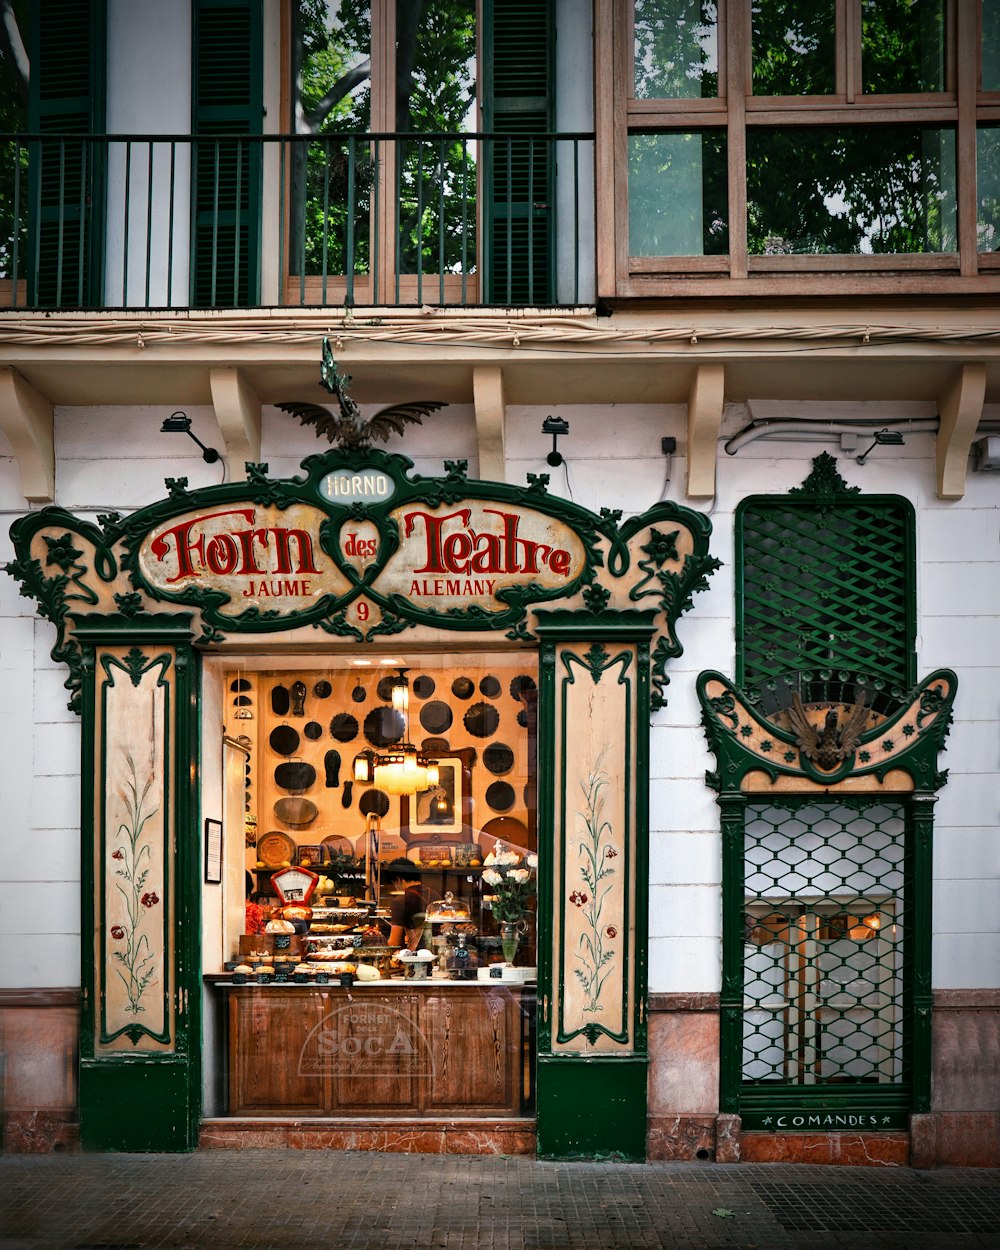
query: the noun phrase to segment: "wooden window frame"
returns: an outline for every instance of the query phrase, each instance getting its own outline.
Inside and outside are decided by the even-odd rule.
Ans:
[[[380,306],[418,303],[433,303],[443,284],[446,304],[477,304],[482,266],[482,154],[476,165],[476,243],[475,270],[464,276],[457,274],[425,273],[421,275],[396,273],[394,244],[397,221],[395,194],[396,144],[383,142],[378,145],[378,173],[370,219],[374,263],[367,274],[354,274],[352,303],[356,306],[375,305],[376,299]],[[371,0],[370,66],[370,127],[373,134],[394,133],[395,0]],[[291,273],[290,241],[286,237],[282,258],[282,293],[284,305],[328,306],[345,305],[348,291],[346,274],[302,275]],[[292,0],[285,0],[281,8],[281,127],[284,134],[292,133],[292,105],[294,85],[291,81]],[[477,114],[481,114],[482,2],[476,0]],[[287,184],[283,189],[285,221],[292,207]]]
[[[677,296],[787,295],[801,293],[835,295],[983,293],[1000,289],[1000,254],[977,253],[976,124],[1000,119],[1000,92],[981,92],[981,4],[948,0],[946,91],[878,96],[862,94],[860,0],[835,0],[836,34],[835,94],[821,97],[754,97],[751,90],[751,0],[718,0],[719,96],[711,99],[636,100],[633,96],[633,0],[594,0],[597,217],[597,286],[601,298]],[[752,256],[747,251],[746,137],[748,129],[771,126],[858,126],[887,123],[931,125],[955,130],[958,252],[916,254]],[[628,253],[628,144],[633,132],[678,131],[726,129],[730,252],[726,256],[634,257]]]

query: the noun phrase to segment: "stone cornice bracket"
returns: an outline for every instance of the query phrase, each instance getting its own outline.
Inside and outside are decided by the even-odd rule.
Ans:
[[[960,366],[939,398],[940,425],[937,436],[936,450],[937,496],[942,499],[960,499],[965,495],[968,458],[981,416],[985,397],[986,369],[984,362],[975,362]]]
[[[473,371],[473,390],[478,449],[478,474],[480,479],[501,482],[506,481],[505,464],[505,402],[503,372],[499,366],[476,367]]]
[[[716,470],[719,434],[722,420],[725,383],[725,370],[723,364],[703,364],[696,368],[689,392],[688,407],[686,495],[692,498],[713,498],[716,492]]]
[[[0,427],[10,442],[18,465],[23,496],[30,502],[53,502],[55,494],[55,470],[53,404],[12,367],[0,367]]]
[[[257,463],[261,460],[261,401],[240,369],[233,367],[223,367],[210,370],[210,381],[213,404],[226,455],[228,481],[238,480],[246,477],[245,466],[246,462]]]

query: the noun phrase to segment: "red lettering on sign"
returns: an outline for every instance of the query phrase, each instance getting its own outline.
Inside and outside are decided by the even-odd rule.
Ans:
[[[377,539],[361,539],[357,533],[353,531],[349,533],[343,549],[346,556],[360,558],[371,558],[376,555],[377,547]]]
[[[277,527],[230,529],[207,537],[202,528],[206,523],[224,518],[240,518],[251,527],[256,519],[256,509],[249,507],[195,517],[166,530],[151,541],[150,550],[161,564],[172,552],[177,562],[177,572],[167,579],[167,584],[202,575],[205,569],[216,575],[260,576],[270,572],[276,574],[318,574],[311,535],[304,529]],[[258,546],[264,555],[273,552],[274,568],[260,567]]]
[[[471,508],[439,516],[420,510],[404,514],[403,537],[411,538],[422,521],[426,549],[425,562],[413,570],[415,574],[449,574],[467,577],[472,573],[507,574],[537,574],[546,566],[559,577],[569,576],[571,557],[568,551],[522,537],[519,528],[522,518],[517,514],[494,509],[483,509],[484,513],[500,517],[503,533],[479,532],[471,527]]]

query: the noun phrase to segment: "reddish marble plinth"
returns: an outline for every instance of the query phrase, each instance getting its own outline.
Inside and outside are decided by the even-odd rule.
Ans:
[[[909,1157],[909,1135],[904,1133],[863,1134],[837,1133],[809,1135],[805,1134],[742,1132],[740,1140],[740,1157],[743,1162],[785,1162],[890,1167],[907,1166]]]
[[[0,1068],[0,1107],[3,1111],[2,1151],[9,1153],[42,1153],[79,1148],[76,1075],[78,1040],[78,992],[74,990],[32,990],[0,989],[0,1036],[4,1060]]]
[[[393,1153],[508,1155],[534,1155],[536,1148],[535,1122],[521,1119],[504,1123],[481,1120],[450,1121],[422,1120],[368,1122],[318,1119],[301,1120],[287,1119],[262,1120],[233,1118],[203,1121],[199,1137],[199,1146],[204,1149],[240,1149],[275,1148],[345,1150],[366,1150]]]
[[[729,1114],[719,1114],[715,1120],[716,1144],[715,1160],[720,1163],[737,1163],[741,1161],[741,1143],[742,1139],[741,1126],[742,1122],[740,1116]]]
[[[942,1112],[935,1115],[937,1162],[939,1166],[981,1167],[1000,1168],[1000,1112]]]
[[[661,1012],[651,1016],[649,1022],[649,1114],[651,1118],[706,1116],[713,1120],[719,1104],[718,1082],[719,1014],[705,1011],[681,1011],[677,1012]]]
[[[647,1158],[652,1161],[687,1161],[708,1160],[715,1157],[715,1115],[684,1115],[676,1114],[668,1116],[649,1116],[647,1132]]]
[[[79,1149],[79,1127],[73,1112],[9,1109],[5,1113],[2,1147],[5,1154],[44,1154],[62,1151],[75,1151]]]

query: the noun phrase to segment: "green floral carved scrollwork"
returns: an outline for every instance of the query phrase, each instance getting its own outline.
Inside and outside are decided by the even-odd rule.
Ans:
[[[313,623],[314,628],[318,628],[331,635],[353,638],[360,642],[364,640],[363,632],[348,622],[344,611],[321,619]]]
[[[385,612],[381,620],[369,628],[366,632],[363,640],[367,642],[378,636],[390,636],[414,627],[414,621],[403,616],[390,612]]]
[[[686,557],[679,574],[662,570],[657,575],[661,587],[660,607],[670,625],[669,632],[660,635],[653,649],[652,658],[652,689],[651,704],[654,711],[666,705],[664,690],[669,680],[666,670],[669,661],[680,656],[684,650],[673,632],[672,623],[690,606],[694,594],[708,588],[708,576],[721,566],[721,561],[712,556],[691,554]]]
[[[221,643],[225,641],[226,637],[225,633],[209,625],[204,625],[201,633],[195,640],[196,645],[202,646]]]
[[[143,609],[143,596],[137,592],[129,592],[125,593],[116,593],[113,598],[121,614],[129,619],[134,619]]]
[[[663,565],[669,561],[679,561],[677,541],[680,531],[676,529],[666,534],[652,527],[649,542],[639,548],[646,558],[636,562],[645,576],[630,590],[629,599],[635,602],[647,595],[657,593],[657,587],[647,591],[648,584],[658,577]]]
[[[75,607],[94,608],[99,604],[99,596],[87,579],[96,575],[106,581],[115,575],[116,567],[106,534],[95,525],[79,520],[61,508],[47,508],[19,518],[10,529],[17,557],[2,568],[20,584],[20,595],[37,601],[41,615],[55,626],[58,635],[50,653],[54,661],[67,664],[70,673],[64,684],[70,692],[69,709],[80,711],[80,690],[83,678],[83,655],[68,629],[68,615]],[[33,541],[40,532],[45,549],[44,564],[31,554]],[[86,563],[86,549],[93,553],[94,568]],[[64,530],[54,535],[45,531],[53,529]],[[49,568],[56,568],[58,572],[48,575]]]
[[[583,592],[583,598],[588,611],[598,614],[606,608],[610,598],[610,591],[596,582],[587,586]]]
[[[247,476],[247,480],[254,485],[265,485],[269,484],[269,464],[266,462],[245,462],[245,469]]]
[[[515,624],[512,628],[507,631],[505,636],[511,641],[526,642],[534,642],[535,636],[528,628],[526,621],[522,620]]]
[[[133,687],[138,687],[141,681],[143,673],[148,667],[148,657],[139,647],[132,647],[123,658],[123,664],[129,674]]]
[[[815,494],[840,496],[846,494],[860,494],[860,486],[849,486],[836,467],[836,458],[825,452],[814,458],[812,470],[800,486],[789,489],[789,495]]]

